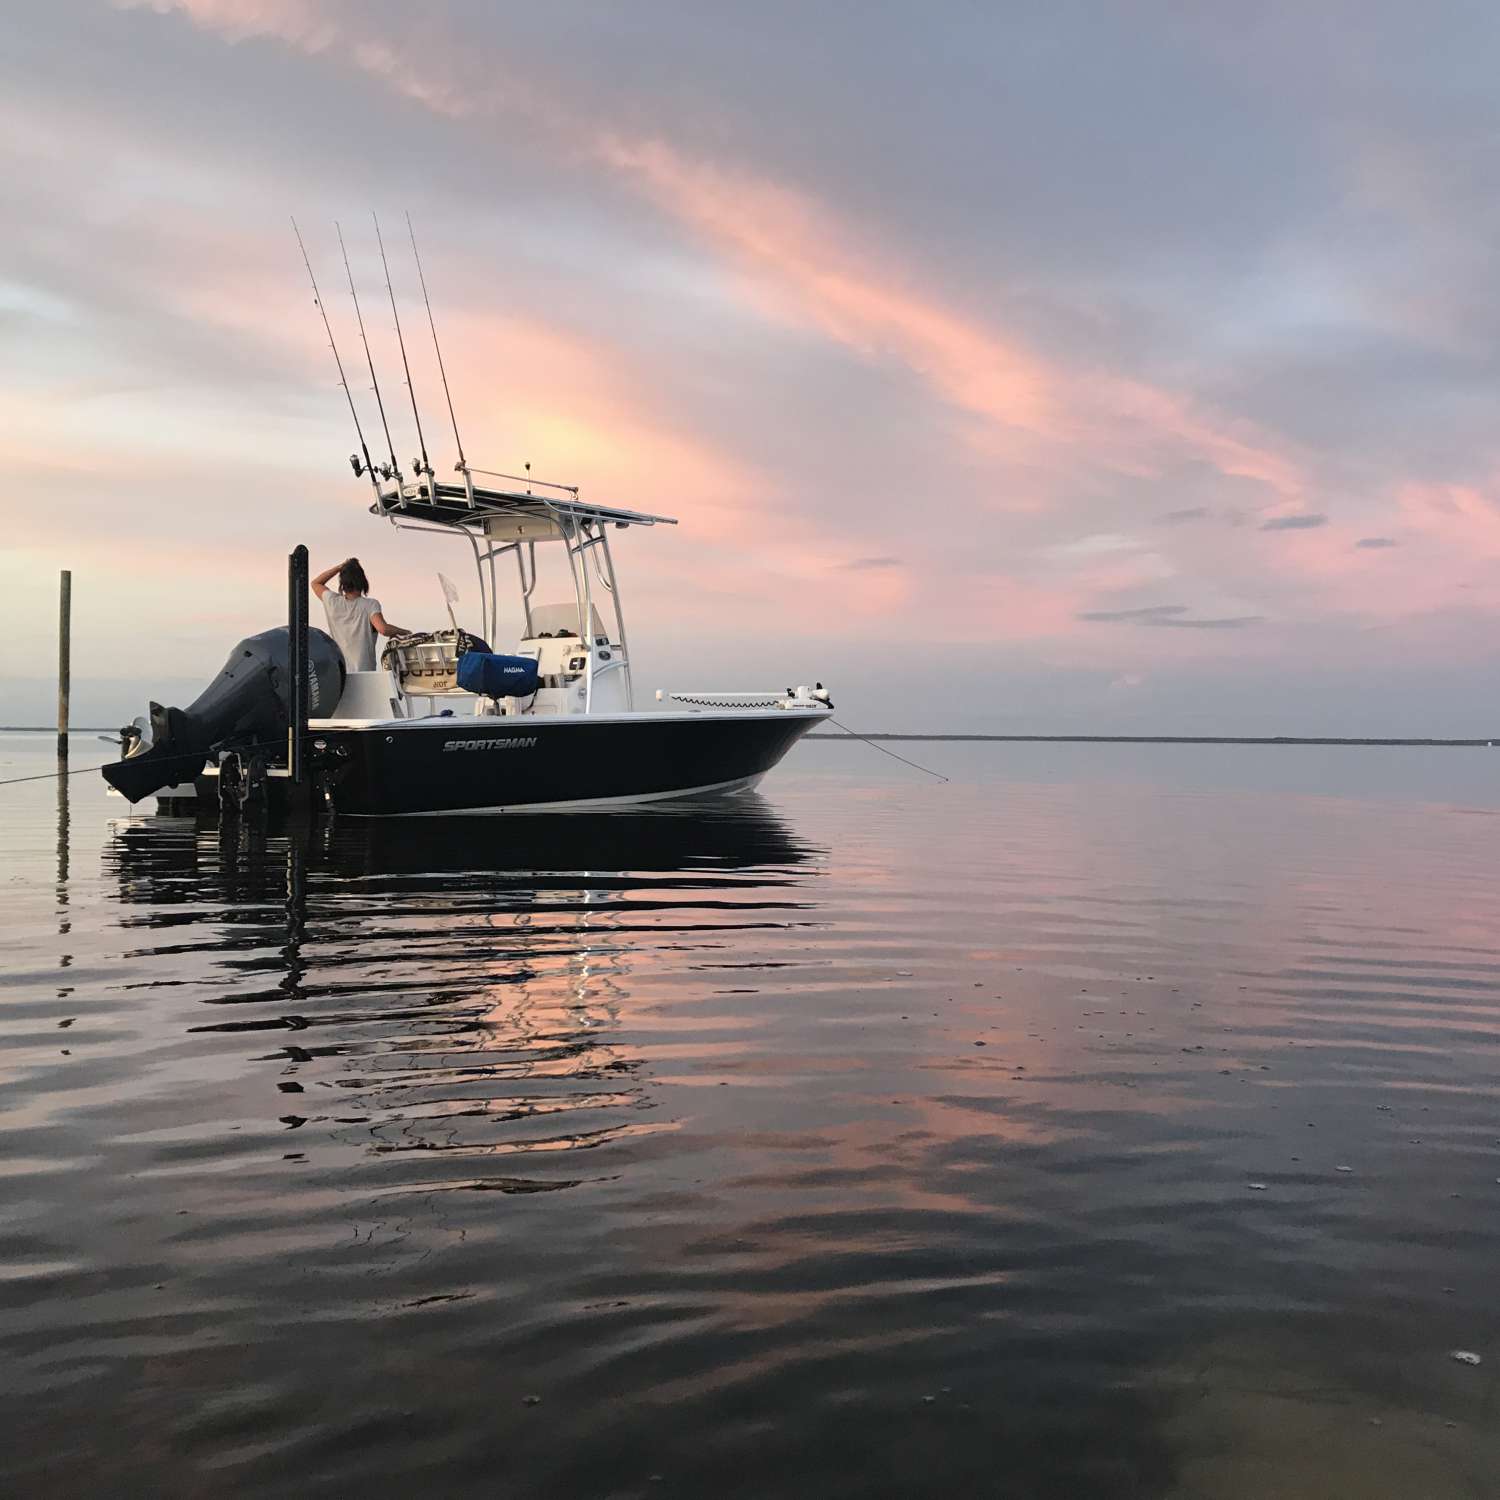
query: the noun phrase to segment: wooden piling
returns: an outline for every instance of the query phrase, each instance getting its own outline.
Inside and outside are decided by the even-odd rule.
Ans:
[[[71,632],[71,570],[62,570],[60,575],[58,692],[57,715],[57,758],[65,760],[68,756]]]

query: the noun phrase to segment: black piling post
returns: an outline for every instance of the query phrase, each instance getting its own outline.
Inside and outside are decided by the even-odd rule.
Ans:
[[[304,782],[304,753],[309,712],[308,637],[309,554],[306,547],[299,544],[289,556],[288,587],[288,625],[290,641],[290,692],[288,738],[288,768],[293,797],[300,803]]]
[[[62,570],[60,574],[59,619],[58,643],[59,651],[57,710],[57,755],[59,760],[66,760],[69,752],[70,679],[71,667],[71,570]]]

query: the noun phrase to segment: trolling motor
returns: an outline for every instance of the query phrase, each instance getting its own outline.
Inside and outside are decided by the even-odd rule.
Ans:
[[[291,634],[284,626],[239,641],[220,673],[186,709],[150,703],[149,718],[138,719],[121,731],[126,753],[121,761],[101,767],[106,781],[133,803],[170,785],[195,779],[202,772],[210,751],[230,743],[250,752],[284,745],[292,709]],[[345,665],[336,643],[322,630],[308,628],[308,711],[310,717],[326,717],[334,711],[344,687]]]

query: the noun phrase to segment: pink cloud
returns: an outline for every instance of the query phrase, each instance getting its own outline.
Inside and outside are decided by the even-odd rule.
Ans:
[[[148,9],[158,14],[185,13],[198,25],[218,32],[233,42],[259,38],[274,39],[312,54],[323,53],[340,42],[343,30],[341,18],[327,12],[326,8],[303,0],[113,0],[119,9]]]
[[[572,109],[563,112],[535,77],[516,78],[504,67],[482,91],[412,86],[400,47],[364,32],[348,38],[354,65],[386,86],[446,117],[514,112],[550,131],[565,150],[601,164],[724,253],[753,281],[746,292],[761,310],[796,319],[866,359],[900,361],[946,404],[987,424],[970,435],[978,447],[1037,459],[1034,438],[1076,463],[1080,442],[1092,445],[1094,461],[1134,474],[1150,474],[1185,454],[1208,462],[1225,474],[1256,479],[1288,499],[1299,495],[1305,484],[1296,458],[1249,426],[1200,412],[1189,398],[1137,380],[1066,368],[914,285],[913,274],[876,264],[852,248],[857,236],[821,205],[786,185],[695,157],[662,140],[633,138]],[[233,39],[270,36],[305,52],[322,53],[343,36],[342,12],[297,0],[149,0],[157,11],[179,10],[199,25]]]
[[[1500,505],[1474,486],[1412,482],[1400,487],[1397,496],[1403,518],[1415,531],[1476,556],[1490,558],[1500,556]]]
[[[997,425],[1005,434],[1022,434],[1065,447],[1076,462],[1078,442],[1095,443],[1097,459],[1131,473],[1155,473],[1167,457],[1184,452],[1207,461],[1224,474],[1257,479],[1288,498],[1300,493],[1304,483],[1298,462],[1242,423],[1229,423],[1197,413],[1186,398],[1135,380],[1067,369],[909,285],[911,278],[869,263],[869,256],[851,250],[853,235],[817,204],[784,186],[687,157],[661,141],[632,142],[608,133],[597,142],[602,159],[642,186],[651,199],[702,234],[782,295],[783,306],[864,357],[900,359],[951,406]],[[975,435],[981,447],[997,442],[993,432]]]

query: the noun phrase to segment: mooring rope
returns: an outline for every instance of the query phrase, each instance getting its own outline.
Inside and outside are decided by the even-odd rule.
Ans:
[[[944,783],[949,783],[951,778],[889,750],[884,746],[854,731],[830,716],[828,722],[853,737],[864,742],[871,747],[909,766],[933,777]]]
[[[122,759],[94,765],[17,777],[0,780],[0,786],[10,785],[39,780],[59,779],[94,771],[102,771],[106,766],[122,764]],[[286,742],[284,736],[273,740],[254,743],[247,746],[229,746],[221,753],[250,753],[262,749],[284,746]],[[209,753],[181,752],[154,759],[151,763],[155,766],[180,761],[205,760]]]
[[[0,786],[9,785],[39,780],[58,779],[88,772],[101,770],[103,764],[114,764],[118,762],[111,762],[98,765],[75,768],[64,771],[55,771],[0,780]]]

